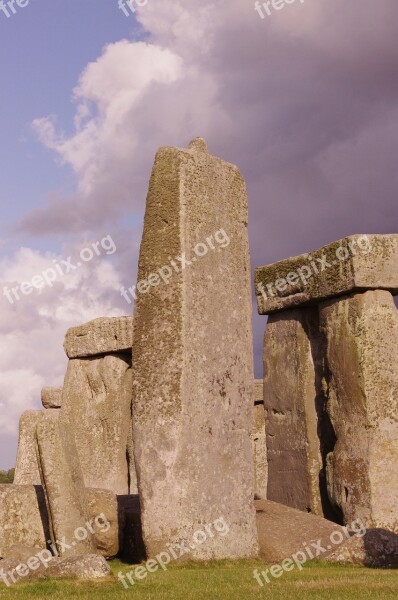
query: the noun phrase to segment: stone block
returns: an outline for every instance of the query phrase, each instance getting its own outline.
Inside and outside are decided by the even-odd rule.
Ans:
[[[270,314],[283,310],[316,303],[320,301],[358,291],[377,289],[387,289],[393,294],[398,294],[398,233],[389,235],[353,235],[323,247],[318,250],[257,268],[255,274],[255,287],[259,314]]]
[[[133,324],[133,317],[127,316],[121,317],[101,317],[88,322],[80,326],[71,328],[66,333],[64,344],[64,350],[69,358],[81,358],[112,353],[118,353],[122,352],[131,355]]]
[[[41,390],[41,398],[42,404],[45,409],[57,409],[61,408],[62,402],[62,387],[46,387]]]

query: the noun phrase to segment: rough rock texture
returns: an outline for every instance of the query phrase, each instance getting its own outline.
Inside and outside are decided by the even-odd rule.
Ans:
[[[41,390],[41,399],[44,409],[57,409],[61,408],[62,402],[62,387],[46,387]]]
[[[330,562],[338,562],[358,564],[369,567],[386,568],[398,568],[398,535],[391,532],[380,529],[371,529],[366,531],[365,535],[361,537],[354,536],[339,546],[326,560]]]
[[[127,316],[121,317],[103,317],[95,319],[78,327],[70,328],[66,334],[64,344],[64,350],[69,358],[80,358],[116,352],[124,352],[127,354],[131,354],[133,326],[133,317]]]
[[[88,508],[88,512],[92,521],[92,527],[94,531],[94,542],[97,549],[105,558],[111,558],[117,555],[120,547],[119,536],[120,538],[119,526],[118,503],[117,496],[108,490],[100,489],[86,489],[86,495]]]
[[[34,546],[42,549],[46,547],[46,540],[50,541],[50,533],[46,503],[42,486],[21,486],[4,484],[0,486],[0,557],[15,558],[15,549]],[[86,489],[86,494],[90,526],[94,532],[94,542],[98,550],[106,559],[115,556],[121,546],[119,539],[123,537],[125,518],[118,506],[118,498],[108,490],[94,489]]]
[[[328,488],[331,499],[341,511],[346,523],[360,517],[368,528],[382,528],[398,533],[398,468],[398,313],[390,293],[386,291],[369,291],[326,302],[320,306],[321,325],[327,340],[327,359],[329,371],[329,393],[328,410],[337,438],[333,454],[328,455]]]
[[[38,458],[49,517],[51,539],[57,548],[59,555],[65,557],[96,553],[93,537],[86,524],[89,520],[89,515],[83,479],[75,444],[69,428],[63,426],[61,420],[52,418],[45,413],[37,426],[36,432],[37,440]],[[63,546],[61,540],[66,540],[68,548]],[[75,533],[79,527],[79,534]]]
[[[350,292],[380,288],[389,290],[398,295],[398,234],[391,235],[353,235],[328,245],[316,251],[298,256],[256,269],[255,278],[255,287],[259,314],[268,314],[285,309],[313,303]]]
[[[39,468],[37,460],[36,449],[35,433],[37,425],[40,421],[45,411],[40,411],[28,410],[21,415],[19,423],[19,434],[17,455],[14,480],[14,484],[19,485],[40,485],[41,481]],[[58,419],[59,414],[58,410],[49,409],[46,414]]]
[[[40,560],[37,554],[37,549],[32,548],[32,554],[26,561],[22,561],[12,558],[1,561],[0,566],[4,573],[2,579],[5,585],[10,586],[28,581],[37,580],[48,578],[75,578],[83,580],[93,580],[111,575],[111,570],[107,562],[102,556],[94,555],[85,555],[67,558],[51,557]]]
[[[129,467],[127,455],[128,447],[131,443],[131,399],[132,395],[131,370],[131,358],[123,354],[110,354],[103,357],[70,360],[64,383],[61,416],[62,421],[74,434],[86,487],[108,489],[117,494],[129,494]]]
[[[260,556],[267,562],[276,563],[288,558],[298,552],[306,553],[306,546],[313,552],[315,558],[323,559],[341,545],[334,542],[344,543],[349,535],[348,531],[336,524],[321,517],[310,514],[267,500],[259,500],[254,502],[256,509],[256,517],[260,548]],[[316,552],[311,545],[319,540],[324,551],[317,557],[315,556]],[[307,556],[307,560],[311,560],[309,553],[303,557]]]
[[[268,470],[265,425],[265,415],[263,399],[263,380],[255,380],[255,404],[253,408],[253,422],[251,436],[254,462],[255,480],[255,498],[266,498],[267,494],[267,486]]]
[[[167,543],[179,542],[192,543],[193,533],[223,515],[230,529],[228,536],[215,536],[191,550],[190,559],[252,556],[258,552],[253,505],[254,483],[250,437],[253,402],[253,374],[249,254],[247,232],[247,200],[245,184],[238,168],[210,155],[203,140],[194,140],[187,149],[161,148],[157,154],[149,185],[143,235],[140,251],[133,347],[134,382],[133,405],[133,435],[145,543],[149,557],[164,549]],[[168,282],[159,278],[160,271]]]
[[[11,548],[16,545],[20,545],[30,547],[46,548],[46,541],[49,540],[50,532],[43,490],[40,486],[2,484],[0,487],[0,557],[7,556]]]
[[[268,478],[267,498],[294,508],[329,517],[325,476],[322,456],[326,450],[333,448],[334,438],[328,427],[328,420],[325,416],[325,397],[322,387],[322,341],[318,332],[318,320],[317,309],[311,307],[288,311],[270,316],[266,327],[264,341],[264,387],[265,423],[267,436]],[[321,431],[323,439],[321,444],[320,437]]]

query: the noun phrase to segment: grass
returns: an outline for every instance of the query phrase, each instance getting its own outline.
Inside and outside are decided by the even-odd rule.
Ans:
[[[271,579],[270,583],[260,587],[253,577],[253,569],[263,570],[268,567],[259,561],[248,560],[246,561],[225,561],[196,564],[173,564],[168,570],[148,574],[147,578],[140,581],[126,590],[119,581],[109,578],[100,582],[81,582],[74,580],[64,580],[23,583],[8,588],[0,585],[0,598],[11,598],[19,600],[39,598],[65,599],[71,597],[83,600],[106,600],[136,598],[140,600],[247,600],[267,598],[274,600],[353,600],[359,598],[363,600],[396,600],[398,596],[398,570],[367,569],[355,566],[343,566],[324,563],[307,563],[301,571],[285,572],[280,579]],[[125,573],[133,568],[115,559],[110,563],[115,576],[121,571]]]

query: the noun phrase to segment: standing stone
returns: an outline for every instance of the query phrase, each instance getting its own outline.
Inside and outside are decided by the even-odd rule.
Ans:
[[[346,296],[320,304],[321,325],[327,340],[327,360],[330,373],[328,410],[337,438],[333,453],[328,456],[328,483],[331,499],[342,512],[346,524],[359,517],[368,528],[375,527],[398,533],[398,343],[398,313],[390,293],[386,291],[369,291],[365,293]]]
[[[268,466],[268,479],[267,498],[276,502],[321,516],[328,516],[327,507],[323,507],[327,498],[326,485],[322,460],[323,447],[328,448],[328,444],[333,444],[333,436],[328,429],[328,423],[325,414],[325,398],[322,382],[322,341],[318,332],[318,317],[316,308],[303,308],[283,312],[269,317],[265,332],[264,343],[264,400],[266,419]],[[323,431],[323,442],[319,439]]]
[[[101,317],[88,322],[80,326],[71,328],[67,331],[64,343],[64,350],[69,358],[80,358],[116,352],[124,352],[131,355],[133,324],[133,317],[124,316],[122,317]]]
[[[86,524],[89,522],[89,514],[83,478],[74,440],[69,427],[64,427],[61,420],[51,418],[45,413],[36,428],[38,458],[50,521],[50,532],[52,541],[61,556],[68,557],[96,553],[93,536]],[[66,542],[67,546],[61,542]],[[75,533],[79,530],[79,534]]]
[[[55,388],[53,387],[46,387],[41,390],[41,399],[44,409],[57,409],[61,408],[62,400],[62,387]]]
[[[253,375],[249,249],[247,231],[247,198],[244,180],[236,167],[210,155],[203,140],[197,139],[190,144],[188,149],[162,148],[157,153],[149,185],[143,235],[140,251],[133,347],[134,382],[133,405],[133,433],[143,524],[143,533],[148,556],[153,556],[174,542],[192,545],[192,534],[223,516],[229,527],[229,535],[209,537],[203,544],[195,544],[189,557],[195,559],[254,556],[258,549],[253,501],[254,483],[250,437],[253,402]]]
[[[8,557],[11,548],[16,545],[46,549],[48,539],[50,534],[49,525],[42,486],[0,484],[0,558]]]
[[[86,487],[107,489],[117,494],[129,494],[129,467],[127,455],[131,440],[131,358],[124,354],[109,354],[103,357],[70,360],[64,382],[61,415],[62,420],[74,435]],[[130,477],[133,478],[134,468]]]
[[[19,434],[17,455],[14,480],[14,484],[19,485],[40,485],[41,481],[39,467],[37,460],[36,449],[35,433],[37,425],[40,421],[45,411],[28,410],[21,415],[19,423]],[[57,419],[59,415],[59,411],[50,409],[46,413]]]
[[[265,416],[263,396],[263,379],[255,381],[255,390],[254,397],[255,401],[253,409],[253,424],[251,437],[252,443],[255,477],[255,498],[264,500],[267,496],[267,485],[268,473],[267,454],[265,424]]]

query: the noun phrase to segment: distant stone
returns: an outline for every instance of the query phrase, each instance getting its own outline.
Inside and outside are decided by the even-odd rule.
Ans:
[[[306,305],[357,291],[376,289],[387,289],[394,295],[398,293],[398,233],[390,235],[353,235],[323,247],[318,250],[257,268],[255,274],[255,290],[257,298],[259,314],[270,314],[286,309]]]
[[[379,528],[398,533],[398,354],[398,312],[390,292],[380,290],[351,295],[322,303],[319,308],[321,329],[325,337],[329,396],[327,409],[337,440],[334,449],[327,456],[327,475],[329,496],[348,524],[359,517],[368,528]]]
[[[103,317],[95,319],[80,326],[71,328],[66,333],[64,344],[64,350],[69,358],[81,358],[111,353],[113,352],[131,354],[133,327],[133,317],[127,316],[121,317]]]
[[[56,387],[46,387],[41,390],[41,399],[44,409],[57,409],[61,408],[62,402],[62,387],[54,388]]]
[[[326,399],[322,387],[322,359],[317,310],[311,307],[292,310],[270,316],[265,330],[264,345],[264,389],[265,425],[267,436],[268,475],[267,499],[304,511],[323,516],[322,493],[327,499],[327,491],[321,449],[321,431],[325,439],[328,433],[324,419]]]
[[[255,478],[255,498],[267,498],[267,485],[268,471],[267,454],[265,424],[265,415],[263,399],[263,380],[255,380],[255,404],[253,408],[253,423],[251,435],[254,462]]]
[[[50,538],[50,532],[44,494],[41,486],[2,484],[0,488],[0,557],[6,557],[14,546],[36,547],[42,549],[46,549],[46,543]]]
[[[49,417],[45,412],[37,427],[36,432],[40,471],[50,519],[50,530],[52,542],[56,545],[59,555],[63,557],[77,556],[84,554],[95,554],[95,545],[92,533],[86,525],[89,520],[89,514],[83,477],[73,436],[69,428],[64,426],[60,420]],[[66,540],[67,546],[63,545],[61,540]],[[74,536],[79,529],[79,537]]]
[[[28,410],[21,414],[19,425],[19,435],[14,480],[14,485],[41,485],[41,481],[39,467],[37,459],[35,433],[37,425],[40,421],[45,411]],[[53,418],[59,418],[59,411],[50,409],[45,413]]]
[[[129,494],[129,470],[133,489],[136,490],[135,467],[133,462],[132,421],[131,411],[132,395],[132,382],[131,357],[125,354],[111,354],[101,357],[93,357],[89,359],[73,359],[69,361],[63,389],[63,404],[60,417],[66,428],[70,430],[75,439],[85,485],[87,487],[107,489],[117,494]]]

